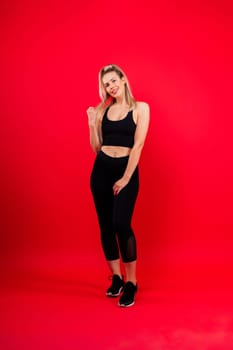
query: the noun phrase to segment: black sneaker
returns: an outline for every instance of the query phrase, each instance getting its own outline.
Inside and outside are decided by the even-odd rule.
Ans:
[[[113,275],[112,278],[112,282],[111,286],[107,289],[106,294],[106,295],[110,297],[114,297],[119,296],[122,290],[123,290],[124,284],[124,280],[122,275],[122,279],[117,275]]]
[[[138,289],[137,285],[135,285],[131,282],[130,281],[126,283],[124,288],[123,293],[120,298],[118,305],[122,307],[128,307],[134,305],[134,301],[135,295]]]

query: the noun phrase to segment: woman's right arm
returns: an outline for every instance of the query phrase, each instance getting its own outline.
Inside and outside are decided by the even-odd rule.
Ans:
[[[90,107],[87,109],[88,121],[90,136],[90,144],[94,152],[97,153],[100,151],[102,143],[101,131],[101,127],[100,118],[99,114],[94,107]]]

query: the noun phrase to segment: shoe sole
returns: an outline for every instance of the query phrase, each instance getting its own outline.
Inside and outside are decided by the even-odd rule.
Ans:
[[[120,295],[123,290],[123,287],[122,287],[118,290],[120,291],[116,294],[108,293],[106,291],[106,296],[111,297],[116,297]]]
[[[135,304],[134,300],[132,303],[128,304],[127,305],[118,303],[118,306],[123,307],[130,307],[134,305]]]

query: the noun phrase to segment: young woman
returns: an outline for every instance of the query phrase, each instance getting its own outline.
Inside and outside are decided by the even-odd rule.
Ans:
[[[137,257],[135,236],[131,226],[131,221],[139,187],[139,176],[138,165],[141,154],[148,130],[150,115],[148,103],[136,101],[132,95],[128,80],[121,68],[113,64],[101,68],[99,75],[99,89],[102,102],[96,107],[89,107],[87,111],[90,134],[90,143],[93,150],[97,154],[91,175],[91,189],[100,227],[102,247],[112,274],[112,283],[105,293],[110,297],[120,296],[119,305],[125,307],[133,305],[138,287],[136,273],[136,263]],[[120,268],[120,258],[122,259],[125,270],[126,280],[124,281]]]

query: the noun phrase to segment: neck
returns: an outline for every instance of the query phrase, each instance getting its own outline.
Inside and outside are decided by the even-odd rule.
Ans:
[[[116,98],[115,104],[117,104],[121,106],[123,106],[127,105],[126,101],[125,96],[120,96]]]

